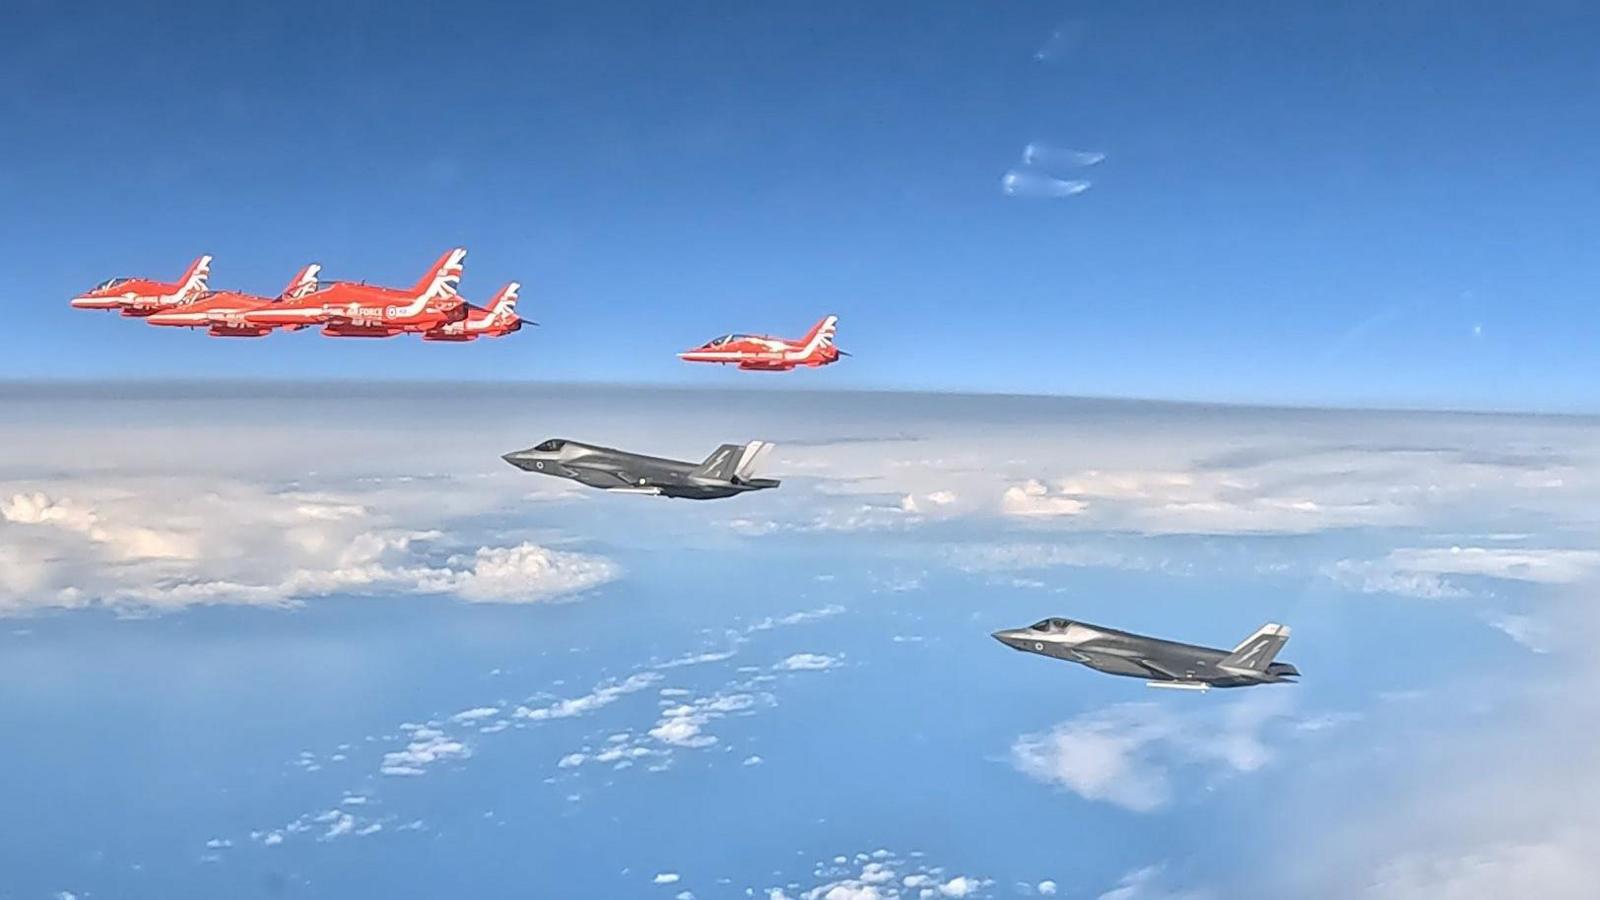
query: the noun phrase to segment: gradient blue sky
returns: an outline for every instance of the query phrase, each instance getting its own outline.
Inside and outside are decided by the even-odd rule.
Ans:
[[[0,277],[0,377],[112,378],[237,376],[611,381],[719,385],[963,389],[1319,404],[1596,410],[1597,159],[1598,13],[1582,4],[1081,3],[1065,4],[589,4],[281,3],[248,8],[21,2],[6,13],[15,40],[0,61],[0,212],[8,263]],[[114,273],[174,277],[196,252],[214,253],[213,284],[270,293],[309,259],[331,276],[407,284],[447,245],[470,247],[464,293],[479,300],[513,276],[539,329],[472,347],[328,340],[308,333],[229,343],[67,308],[70,294]],[[672,352],[730,329],[799,335],[822,312],[841,314],[840,344],[857,356],[828,370],[775,377],[687,367]],[[1051,200],[1004,196],[999,180],[1031,140],[1107,153],[1087,193]]]

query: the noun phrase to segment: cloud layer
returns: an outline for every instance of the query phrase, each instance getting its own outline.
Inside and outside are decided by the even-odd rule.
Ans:
[[[1152,812],[1170,803],[1176,790],[1173,776],[1177,770],[1198,771],[1203,778],[1210,779],[1259,770],[1274,758],[1261,733],[1268,723],[1287,714],[1287,695],[1264,693],[1232,702],[1216,713],[1183,712],[1155,703],[1124,704],[1085,714],[1057,725],[1047,732],[1024,735],[1012,743],[1011,761],[1018,770],[1036,780],[1058,786],[1086,800],[1109,803],[1134,812]]]
[[[574,594],[614,580],[621,570],[612,562],[596,555],[550,548],[531,542],[459,548],[461,539],[437,528],[448,520],[408,523],[425,499],[412,495],[440,489],[432,484],[401,490],[307,492],[239,479],[130,478],[60,479],[47,490],[35,487],[0,496],[0,551],[13,565],[3,567],[0,613],[47,606],[74,607],[102,605],[125,609],[170,609],[208,603],[280,605],[337,593],[377,594],[398,593],[446,594],[477,602],[531,602]]]

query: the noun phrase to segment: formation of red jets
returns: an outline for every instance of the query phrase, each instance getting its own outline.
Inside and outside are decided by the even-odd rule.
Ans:
[[[519,330],[524,322],[514,311],[519,287],[515,281],[504,286],[485,307],[472,304],[457,294],[467,251],[457,248],[444,253],[411,288],[388,288],[358,282],[318,281],[319,265],[310,264],[298,272],[279,296],[268,298],[237,291],[208,289],[210,255],[197,258],[175,283],[136,278],[112,278],[70,301],[75,308],[114,310],[157,326],[203,328],[216,337],[263,337],[278,328],[297,330],[315,326],[331,337],[391,337],[406,333],[419,334],[423,340],[459,342],[506,335]]]
[[[112,278],[70,301],[74,308],[119,311],[123,316],[141,318],[153,326],[202,328],[215,337],[264,337],[276,329],[298,330],[318,326],[325,336],[385,338],[407,333],[419,334],[424,341],[468,342],[481,337],[500,337],[522,329],[523,321],[515,311],[519,283],[509,282],[484,306],[472,304],[457,294],[467,251],[458,248],[445,252],[411,288],[387,288],[360,282],[319,281],[320,265],[310,263],[298,272],[278,296],[270,298],[237,291],[208,289],[211,256],[201,256],[173,283],[137,278]],[[678,355],[685,361],[734,365],[743,370],[781,371],[829,365],[846,354],[834,345],[837,317],[830,315],[819,321],[801,340],[790,340],[750,334],[727,334]]]

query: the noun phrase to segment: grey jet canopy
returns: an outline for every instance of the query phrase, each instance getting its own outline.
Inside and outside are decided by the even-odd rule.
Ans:
[[[1290,637],[1289,627],[1269,622],[1231,651],[1186,644],[1059,618],[1049,618],[1028,627],[994,632],[993,637],[1014,649],[1078,663],[1108,674],[1145,678],[1150,687],[1206,690],[1211,687],[1227,688],[1273,683],[1289,683],[1301,673],[1291,664],[1272,661]]]
[[[744,445],[723,444],[701,463],[659,458],[555,437],[525,450],[504,454],[503,460],[524,471],[570,479],[598,489],[690,499],[715,499],[779,486],[779,480],[752,477],[755,467],[775,445],[757,440]]]

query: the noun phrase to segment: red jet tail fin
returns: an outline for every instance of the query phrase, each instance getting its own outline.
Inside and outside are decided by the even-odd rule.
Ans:
[[[809,357],[815,354],[825,347],[832,346],[837,327],[838,317],[834,315],[828,315],[818,322],[807,334],[802,340],[803,347],[802,356]]]
[[[516,306],[520,284],[514,281],[504,286],[489,303],[486,308],[491,321],[509,320],[516,317]]]
[[[210,264],[213,258],[209,255],[202,255],[192,262],[180,278],[176,294],[180,299],[195,296],[206,291]]]
[[[319,287],[318,277],[320,270],[320,264],[312,263],[300,269],[291,280],[280,295],[280,299],[288,300],[300,298],[316,291]]]
[[[467,251],[463,248],[455,248],[444,253],[414,286],[411,293],[418,299],[424,301],[455,298],[464,269],[464,260]]]

